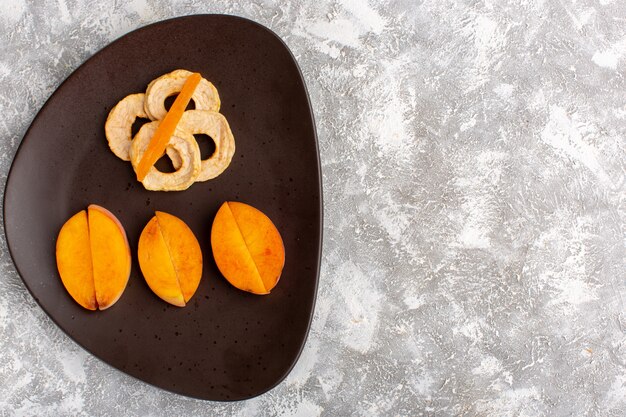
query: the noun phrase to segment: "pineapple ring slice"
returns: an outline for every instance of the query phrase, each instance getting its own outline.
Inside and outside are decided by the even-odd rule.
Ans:
[[[186,70],[175,70],[152,81],[147,87],[145,101],[144,105],[146,114],[153,120],[159,120],[164,118],[167,113],[165,106],[165,99],[180,92],[186,80],[192,73]],[[220,108],[220,100],[218,92],[214,85],[203,77],[192,95],[196,110],[209,110],[218,112]]]
[[[179,165],[176,167],[176,171],[172,173],[164,173],[152,166],[142,183],[147,190],[158,191],[176,191],[185,190],[194,183],[201,169],[200,152],[198,145],[192,134],[178,128],[170,139],[166,152],[173,162],[178,161]],[[130,157],[132,165],[135,171],[153,136],[156,130],[159,125],[160,121],[154,121],[144,125],[137,134],[132,143],[130,151]]]
[[[233,135],[226,118],[221,114],[213,111],[197,110],[189,110],[184,113],[178,126],[179,129],[186,131],[191,134],[205,134],[211,137],[215,144],[215,150],[213,154],[206,159],[201,161],[201,170],[195,181],[206,181],[214,178],[221,174],[229,165],[235,152],[235,143]],[[171,157],[175,169],[181,161]]]
[[[122,160],[129,161],[130,159],[129,153],[132,141],[132,126],[137,118],[149,118],[144,109],[144,102],[145,94],[141,93],[129,95],[116,104],[110,112],[105,123],[105,134],[110,148],[113,153]]]

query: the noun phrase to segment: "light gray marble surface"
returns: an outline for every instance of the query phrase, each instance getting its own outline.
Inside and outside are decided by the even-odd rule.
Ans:
[[[190,1],[142,0],[107,2],[0,0],[0,175],[4,181],[19,142],[35,114],[58,85],[88,57],[118,37],[140,26],[171,17],[196,13],[229,13],[254,19],[281,35],[297,58],[306,78],[317,122],[324,182],[325,220],[323,262],[317,306],[309,339],[297,367],[281,385],[263,396],[241,403],[212,403],[185,398],[156,389],[115,370],[86,353],[60,331],[34,302],[15,271],[3,239],[0,248],[0,415],[56,416],[69,415],[112,416],[233,415],[237,416],[456,415],[503,416],[626,415],[626,163],[626,3],[621,0],[417,1],[329,0],[301,1]]]

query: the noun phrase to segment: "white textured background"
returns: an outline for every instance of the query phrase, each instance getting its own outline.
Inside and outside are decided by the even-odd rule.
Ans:
[[[66,415],[119,416],[224,415],[247,416],[483,415],[493,416],[626,415],[626,401],[626,2],[619,0],[570,0],[468,1],[412,0],[379,2],[359,0],[271,1],[183,1],[143,0],[107,2],[0,0],[0,175],[3,183],[19,142],[35,114],[58,85],[88,57],[117,37],[151,22],[185,14],[213,12],[240,15],[258,21],[280,34],[295,54],[306,78],[317,122],[324,178],[325,236],[321,279],[315,318],[303,356],[287,380],[267,395],[242,403],[213,403],[187,399],[143,384],[94,359],[65,336],[38,307],[18,277],[2,239],[0,252],[0,415],[62,416]]]

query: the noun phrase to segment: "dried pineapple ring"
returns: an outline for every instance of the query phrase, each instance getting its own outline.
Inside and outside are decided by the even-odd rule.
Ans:
[[[226,118],[221,114],[216,112],[203,110],[189,110],[184,113],[178,126],[179,129],[184,130],[192,134],[205,134],[211,137],[215,143],[215,152],[207,159],[201,161],[201,170],[195,181],[205,181],[217,177],[227,168],[231,161],[235,151],[235,143],[234,138]],[[177,162],[172,160],[174,164]]]
[[[144,109],[144,102],[145,94],[142,93],[138,94],[132,94],[124,98],[113,107],[109,114],[105,124],[105,133],[109,146],[113,153],[121,159],[126,161],[130,160],[129,152],[132,140],[132,126],[137,118],[149,118]]]
[[[166,152],[171,159],[175,152],[180,159],[181,163],[175,172],[171,173],[164,173],[159,171],[153,166],[142,182],[144,186],[147,190],[158,191],[175,191],[184,190],[194,183],[200,171],[201,166],[200,157],[200,151],[197,143],[191,134],[182,130],[177,129],[175,133],[170,139]],[[135,171],[151,140],[160,122],[159,120],[143,125],[133,140],[130,151],[130,159]]]
[[[165,106],[165,99],[168,97],[180,92],[186,80],[192,73],[186,70],[176,70],[152,81],[148,86],[146,91],[145,108],[145,112],[154,120],[159,120],[164,118],[167,113]],[[219,111],[220,105],[220,100],[218,92],[214,85],[203,77],[195,90],[192,96],[196,109],[203,110]]]

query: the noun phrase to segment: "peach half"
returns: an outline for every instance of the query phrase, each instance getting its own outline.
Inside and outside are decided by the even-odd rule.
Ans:
[[[157,211],[144,228],[139,240],[138,251],[138,259],[142,273],[150,289],[163,300],[175,306],[184,307],[197,290],[202,276],[203,263],[201,250],[198,242],[192,231],[181,219],[168,213]]]
[[[218,211],[213,222],[211,234],[211,242],[214,258],[221,273],[232,285],[241,290],[260,295],[269,294],[279,281],[285,262],[285,252],[283,242],[279,232],[271,220],[261,211],[249,205],[238,202],[225,202]]]
[[[131,265],[131,254],[126,234],[119,220],[110,212],[106,209],[97,205],[90,205],[87,210],[83,210],[75,214],[64,224],[59,233],[56,244],[56,256],[57,266],[63,285],[74,300],[83,307],[90,310],[103,310],[110,307],[118,301],[125,289],[130,275]]]

